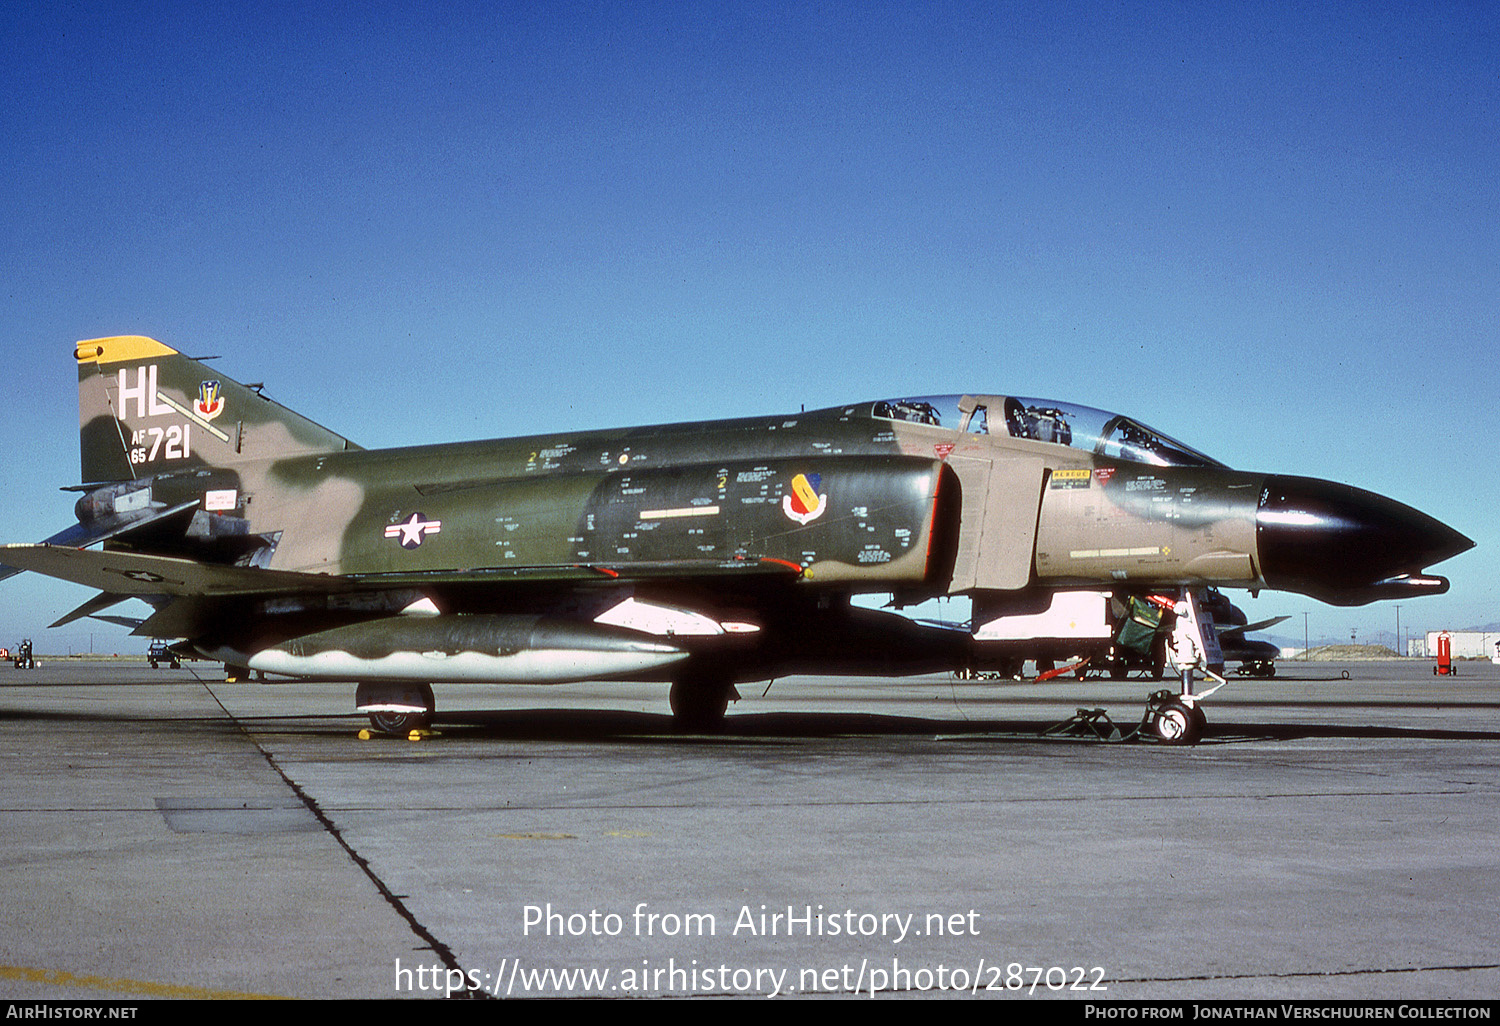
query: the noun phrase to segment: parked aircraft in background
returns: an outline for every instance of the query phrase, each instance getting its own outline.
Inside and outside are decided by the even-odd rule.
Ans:
[[[1135,673],[1162,680],[1172,663],[1168,637],[1175,615],[1176,598],[1158,594],[1139,596],[1106,592],[1060,592],[1043,614],[1012,616],[980,628],[975,635],[989,642],[1007,641],[1010,655],[992,664],[990,671],[959,670],[959,677],[1021,678],[1025,662],[1033,661],[1040,680],[1072,673],[1079,677],[1103,674],[1119,680]],[[1221,657],[1203,668],[1222,675],[1231,663],[1241,676],[1274,677],[1274,662],[1280,651],[1274,644],[1245,637],[1248,633],[1269,628],[1287,619],[1282,615],[1251,624],[1245,614],[1215,587],[1198,594],[1206,632],[1211,626]]]
[[[1041,621],[1107,622],[1104,611],[1155,595],[1197,611],[1196,593],[1211,587],[1290,590],[1342,605],[1444,592],[1447,582],[1424,571],[1473,544],[1430,516],[1379,495],[1327,481],[1237,471],[1128,417],[1061,402],[985,394],[876,401],[775,416],[369,451],[151,338],[124,336],[77,343],[82,474],[76,524],[42,544],[7,546],[2,561],[98,589],[59,625],[136,596],[153,608],[136,633],[180,640],[179,650],[268,674],[358,682],[356,703],[380,728],[403,731],[432,717],[434,682],[555,683],[593,679],[665,680],[682,723],[709,727],[722,717],[738,683],[805,673],[899,674],[1001,665],[1035,648]],[[897,607],[947,595],[971,595],[976,616],[961,632],[850,604],[858,593],[890,593]],[[1188,675],[1182,694],[1158,701],[1150,719],[1164,740],[1192,740],[1204,721]]]
[[[1213,621],[1226,668],[1232,663],[1238,664],[1237,671],[1242,676],[1267,678],[1275,675],[1275,661],[1280,655],[1279,647],[1269,642],[1249,638],[1249,634],[1267,629],[1287,620],[1288,616],[1278,616],[1251,623],[1246,615],[1218,590],[1211,590],[1204,595],[1204,604]]]

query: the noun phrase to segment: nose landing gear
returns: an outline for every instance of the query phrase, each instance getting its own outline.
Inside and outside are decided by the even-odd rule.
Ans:
[[[1176,694],[1169,690],[1159,690],[1149,696],[1141,730],[1145,736],[1160,743],[1176,745],[1193,745],[1200,740],[1208,722],[1196,695],[1188,694]]]

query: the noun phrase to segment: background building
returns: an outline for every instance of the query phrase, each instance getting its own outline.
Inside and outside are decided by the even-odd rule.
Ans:
[[[1497,647],[1500,643],[1500,631],[1428,631],[1424,638],[1409,639],[1408,646],[1408,656],[1436,658],[1438,647],[1437,638],[1445,632],[1450,638],[1452,658],[1476,658],[1491,659],[1497,656]]]

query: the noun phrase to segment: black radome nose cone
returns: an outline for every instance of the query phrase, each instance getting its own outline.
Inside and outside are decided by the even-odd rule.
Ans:
[[[1319,479],[1275,476],[1267,478],[1257,513],[1257,537],[1261,574],[1269,587],[1306,594],[1337,605],[1358,605],[1381,598],[1446,591],[1446,580],[1419,576],[1426,567],[1470,549],[1474,542],[1436,519],[1406,505],[1368,491]]]

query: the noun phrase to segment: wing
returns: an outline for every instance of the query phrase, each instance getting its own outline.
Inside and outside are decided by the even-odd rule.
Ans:
[[[205,563],[176,557],[112,551],[96,551],[44,544],[0,546],[0,558],[18,570],[30,570],[120,596],[214,597],[221,596],[349,592],[448,584],[479,584],[529,580],[555,582],[656,580],[730,575],[738,577],[769,576],[794,579],[803,573],[798,565],[780,559],[694,560],[636,563],[614,567],[597,564],[581,564],[344,575],[317,574]]]

